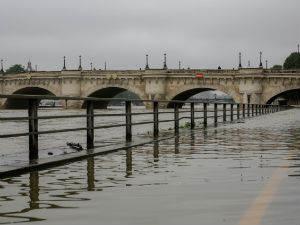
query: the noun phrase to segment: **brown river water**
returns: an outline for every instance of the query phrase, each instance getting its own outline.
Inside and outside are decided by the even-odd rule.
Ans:
[[[300,109],[294,109],[248,119],[241,123],[232,123],[220,124],[216,127],[210,126],[204,129],[200,126],[192,131],[182,128],[180,137],[100,156],[54,168],[0,180],[0,224],[77,224],[132,225],[201,224],[205,225],[226,224],[239,224],[300,225]],[[55,154],[61,154],[69,149],[65,145],[66,140],[84,143],[86,138],[82,132],[75,132],[41,137],[41,157],[46,157],[50,148]],[[5,165],[10,160],[23,159],[26,152],[26,138],[2,139],[0,163]],[[118,142],[124,138],[123,128],[115,130],[97,131],[95,136],[98,144]],[[40,122],[40,130],[65,127],[84,126],[86,121],[80,119],[71,119],[72,123],[63,123],[58,120]],[[0,134],[27,131],[26,121],[17,124],[12,121],[0,124]],[[152,129],[151,125],[132,129],[135,135],[145,135]],[[23,111],[1,111],[1,116],[15,116],[26,115]],[[97,119],[96,123],[101,124],[122,122],[124,118],[114,118],[110,120]],[[160,127],[168,132],[168,128],[173,126],[173,122]],[[50,110],[43,110],[39,115],[47,115],[54,112]],[[259,218],[258,222],[247,222],[248,217]],[[66,110],[58,113],[65,114],[76,112]],[[146,121],[148,116],[143,116],[139,121]]]

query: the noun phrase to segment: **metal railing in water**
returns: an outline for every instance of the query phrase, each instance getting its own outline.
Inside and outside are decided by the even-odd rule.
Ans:
[[[174,122],[174,133],[177,137],[179,134],[179,121],[185,119],[190,119],[190,129],[195,129],[195,120],[202,119],[203,126],[207,126],[208,122],[208,118],[213,118],[213,123],[216,124],[219,122],[219,118],[222,117],[222,122],[226,121],[228,116],[230,115],[230,121],[233,121],[235,116],[237,119],[271,113],[291,108],[291,106],[256,104],[217,103],[213,103],[189,101],[179,101],[175,100],[171,101],[162,100],[158,101],[154,100],[128,99],[104,98],[100,98],[88,97],[84,98],[80,97],[64,97],[40,95],[0,95],[0,98],[13,99],[23,99],[24,101],[28,101],[28,116],[24,117],[0,117],[0,121],[19,120],[28,120],[28,132],[7,134],[1,134],[0,138],[6,138],[28,136],[29,138],[29,160],[38,159],[38,135],[66,132],[86,130],[86,141],[87,149],[91,149],[94,148],[94,130],[117,127],[125,127],[126,137],[126,141],[132,141],[132,126],[148,124],[153,124],[153,138],[157,139],[159,135],[159,123]],[[39,101],[43,99],[60,100],[80,100],[86,102],[86,115],[65,115],[43,116],[38,116],[38,109]],[[38,131],[38,120],[65,118],[77,118],[82,117],[86,118],[86,127]],[[94,103],[99,101],[112,102],[125,102],[125,113],[111,114],[94,114]],[[94,117],[107,117],[109,116],[124,116],[126,122],[124,123],[99,126],[94,126]],[[132,113],[132,102],[151,102],[153,105],[153,112],[146,112]],[[153,121],[136,122],[132,123],[132,116],[136,116],[139,115],[153,115]],[[173,103],[174,111],[167,111],[159,112],[159,103]],[[159,114],[174,114],[174,119],[159,120]],[[184,104],[190,104],[189,110],[178,110]],[[203,108],[200,110],[195,110],[195,104],[202,104]],[[208,104],[213,104],[213,110],[208,110]],[[199,117],[194,116],[198,112],[203,113],[203,116]],[[190,115],[180,117],[180,113],[190,113]],[[213,115],[209,117],[208,113],[212,113]],[[218,106],[223,107],[220,111]],[[228,105],[230,109],[226,109]],[[217,114],[221,111],[221,115]]]

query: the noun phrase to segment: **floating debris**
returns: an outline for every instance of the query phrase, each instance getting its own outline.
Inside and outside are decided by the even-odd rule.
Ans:
[[[66,145],[78,151],[82,151],[83,149],[82,145],[78,143],[69,142],[65,143],[68,144]]]

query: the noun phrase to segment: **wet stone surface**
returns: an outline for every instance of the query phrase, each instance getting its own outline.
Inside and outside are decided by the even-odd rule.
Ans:
[[[92,158],[51,169],[0,180],[0,224],[12,223],[55,224],[140,224],[239,224],[243,217],[266,184],[273,179],[274,172],[282,167],[282,162],[288,162],[288,168],[284,174],[279,186],[261,220],[260,224],[278,224],[298,225],[300,220],[300,160],[300,110],[290,110],[271,114],[245,120],[245,123],[234,123],[190,131],[186,129],[181,137],[172,139],[106,155]]]

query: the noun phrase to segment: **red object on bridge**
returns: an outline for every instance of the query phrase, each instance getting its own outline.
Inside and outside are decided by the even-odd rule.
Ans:
[[[199,73],[198,73],[194,76],[197,78],[203,78],[203,74]]]

